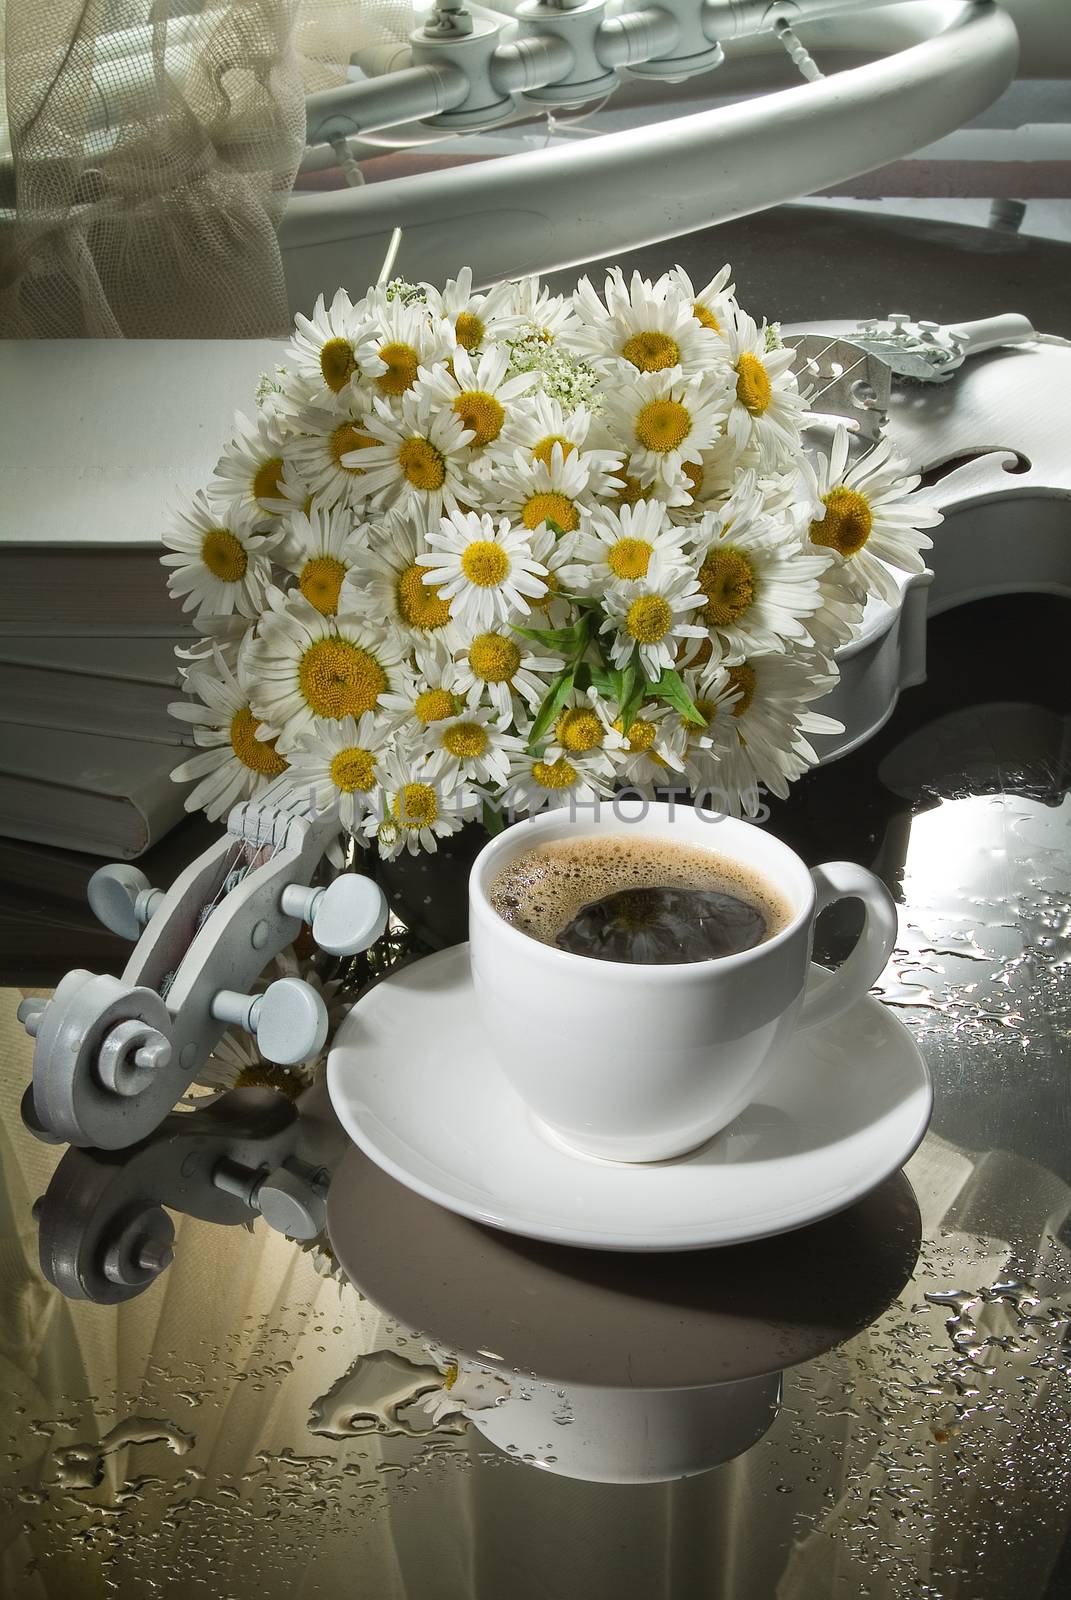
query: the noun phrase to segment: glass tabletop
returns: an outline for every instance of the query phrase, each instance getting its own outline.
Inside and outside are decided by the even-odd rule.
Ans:
[[[1057,1600],[1071,1591],[1071,1421],[1067,1350],[1071,1311],[1071,1150],[1068,1095],[1071,916],[1066,601],[1034,593],[978,602],[929,622],[927,683],[904,694],[886,726],[855,752],[806,777],[766,823],[811,863],[846,858],[872,866],[899,900],[900,943],[877,992],[921,1048],[935,1087],[933,1123],[905,1170],[843,1213],[777,1240],[680,1256],[606,1255],[522,1241],[439,1211],[327,1137],[333,1240],[303,1246],[254,1221],[235,1195],[205,1195],[184,1138],[62,1169],[63,1153],[28,1136],[19,1117],[33,1046],[15,1020],[16,988],[2,995],[0,1355],[0,1595],[23,1598],[373,1596],[378,1600],[777,1599],[872,1596],[885,1600]],[[1014,308],[1066,336],[1066,246],[922,221],[916,226],[785,209],[636,257],[641,269],[729,256],[771,316],[854,318],[906,298],[917,314],[950,319]],[[6,983],[52,985],[71,966],[118,972],[124,947],[30,883],[0,886],[10,940],[0,963]],[[145,1268],[145,1290],[113,1305],[62,1296],[40,1271],[38,1231],[70,1288],[91,1228],[170,1198],[175,1247]],[[269,1090],[244,1090],[204,1112],[208,1139],[269,1146],[288,1137],[295,1111]],[[820,922],[818,957],[836,959],[855,933],[844,906]],[[162,882],[212,837],[196,824],[166,843]]]
[[[384,1305],[356,1290],[329,1249],[303,1247],[269,1230],[176,1215],[174,1262],[145,1292],[116,1306],[65,1300],[40,1275],[31,1207],[48,1185],[58,1154],[22,1131],[17,1103],[29,1069],[29,1045],[5,1008],[3,1356],[4,1592],[13,1596],[377,1594],[415,1597],[619,1595],[1053,1597],[1067,1592],[1071,1159],[1067,1135],[1070,759],[1061,674],[1063,601],[1025,596],[980,603],[931,622],[928,684],[906,695],[881,734],[850,756],[809,776],[768,822],[812,863],[834,854],[873,863],[901,902],[900,944],[877,992],[913,1032],[935,1082],[933,1125],[905,1171],[845,1213],[776,1241],[672,1257],[607,1256],[513,1239],[438,1211],[353,1154],[339,1167],[339,1252]],[[74,1203],[47,1219],[56,1249],[77,1247]],[[830,956],[851,929],[819,929]],[[275,1096],[249,1090],[254,1124]],[[122,1152],[101,1183],[120,1183]],[[152,1165],[131,1192],[152,1193]]]

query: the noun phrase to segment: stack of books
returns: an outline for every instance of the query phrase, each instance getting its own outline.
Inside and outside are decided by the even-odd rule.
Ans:
[[[167,589],[160,532],[177,497],[207,483],[237,409],[250,413],[258,376],[276,365],[280,347],[269,341],[8,341],[0,345],[0,412],[6,420],[0,442],[0,836],[97,857],[137,858],[183,817],[184,790],[169,778],[183,756],[189,728],[168,716],[167,705],[179,697],[180,682],[174,650],[193,633]]]

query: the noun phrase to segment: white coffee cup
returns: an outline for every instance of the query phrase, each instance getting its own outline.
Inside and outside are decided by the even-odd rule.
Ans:
[[[561,1143],[585,1155],[630,1162],[655,1161],[685,1154],[731,1122],[757,1095],[795,1030],[828,1022],[864,997],[892,954],[897,928],[895,904],[881,881],[860,865],[833,861],[811,870],[789,847],[758,826],[667,803],[644,802],[628,812],[622,807],[544,812],[510,827],[489,842],[476,859],[470,877],[471,970],[480,1016],[497,1064],[533,1113]],[[511,926],[494,910],[489,898],[490,885],[514,857],[545,844],[609,834],[697,846],[746,867],[775,888],[791,909],[788,923],[763,943],[740,953],[697,962],[663,965],[608,962],[550,947]],[[831,975],[813,975],[810,968],[814,923],[819,910],[842,898],[857,898],[864,904],[864,927],[848,959]]]

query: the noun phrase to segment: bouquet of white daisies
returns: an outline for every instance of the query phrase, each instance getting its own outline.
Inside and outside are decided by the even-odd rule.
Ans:
[[[571,296],[554,296],[532,279],[474,294],[467,271],[441,289],[396,281],[355,303],[342,291],[297,322],[284,365],[261,381],[253,420],[240,415],[210,484],[178,509],[165,536],[170,586],[202,636],[183,656],[186,698],[173,708],[200,748],[173,776],[194,785],[185,803],[215,818],[283,772],[320,807],[337,805],[340,830],[389,854],[427,849],[465,823],[605,797],[622,788],[685,788],[716,809],[755,814],[763,788],[779,796],[817,757],[810,739],[839,728],[812,708],[837,680],[834,651],[857,634],[868,595],[898,600],[893,568],[919,571],[938,513],[915,498],[916,483],[884,442],[850,465],[848,433],[837,430],[829,453],[803,446],[808,414],[777,326],[759,325],[737,305],[727,267],[698,290],[679,267],[654,282],[610,272],[601,298],[585,277]]]

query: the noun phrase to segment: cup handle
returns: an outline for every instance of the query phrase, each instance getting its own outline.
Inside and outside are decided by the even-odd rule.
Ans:
[[[798,1027],[809,1028],[824,1024],[848,1009],[867,994],[893,953],[898,926],[895,902],[885,885],[870,871],[854,863],[830,861],[811,870],[816,892],[815,916],[834,901],[844,898],[854,898],[862,901],[865,913],[864,925],[856,945],[838,969],[830,975],[810,978],[807,984]]]

